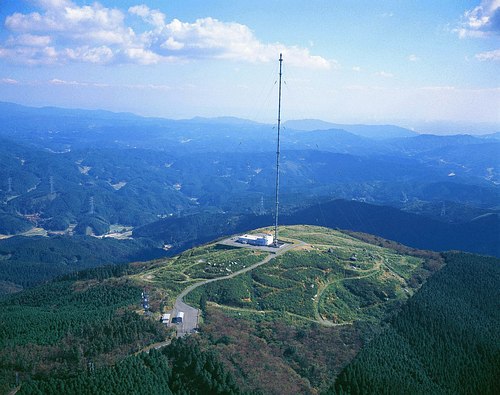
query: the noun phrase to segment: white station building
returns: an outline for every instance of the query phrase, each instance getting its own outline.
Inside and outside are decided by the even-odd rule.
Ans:
[[[253,235],[245,234],[243,235],[238,237],[237,241],[240,243],[258,246],[268,246],[272,245],[274,241],[274,237],[270,234],[261,234]]]

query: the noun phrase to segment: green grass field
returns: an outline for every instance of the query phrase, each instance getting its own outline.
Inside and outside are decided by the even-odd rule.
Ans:
[[[410,286],[408,281],[424,262],[423,258],[400,254],[393,250],[366,243],[335,230],[311,226],[285,226],[280,229],[281,238],[295,243],[295,248],[244,275],[208,284],[196,289],[187,296],[186,300],[194,305],[198,304],[202,294],[211,302],[232,315],[254,317],[258,320],[277,315],[284,318],[308,322],[312,321],[329,326],[349,324],[357,320],[380,320],[411,296],[418,285]],[[246,248],[230,251],[237,255],[242,253],[241,259],[253,257]],[[235,260],[234,254],[230,259]]]

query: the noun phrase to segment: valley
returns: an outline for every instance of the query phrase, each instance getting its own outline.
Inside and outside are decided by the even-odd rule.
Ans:
[[[175,257],[130,265],[90,270],[63,277],[56,281],[7,298],[2,309],[2,350],[0,354],[4,369],[14,362],[11,353],[15,348],[24,361],[23,366],[35,368],[36,376],[73,377],[75,372],[85,371],[85,362],[91,358],[94,364],[103,368],[113,361],[121,360],[126,354],[144,348],[150,342],[163,341],[166,337],[184,334],[177,323],[168,328],[158,322],[161,314],[171,310],[182,298],[202,311],[201,340],[223,335],[209,331],[212,316],[225,316],[255,325],[276,323],[306,330],[311,324],[323,327],[322,331],[339,330],[360,340],[377,330],[383,320],[394,314],[432,272],[425,268],[433,260],[440,262],[439,255],[427,253],[422,256],[401,255],[393,250],[368,244],[339,232],[324,228],[304,226],[282,227],[283,240],[291,244],[276,254],[261,252],[254,249],[229,247],[215,242],[189,250]],[[141,290],[148,290],[149,306],[146,315],[139,307]],[[74,360],[64,357],[65,365],[59,365],[57,355],[78,352],[80,356]],[[48,362],[43,371],[31,364],[42,356]],[[124,338],[121,332],[124,324],[139,331]],[[51,320],[60,329],[56,331],[42,317],[48,314],[57,316]],[[19,319],[25,320],[27,331],[14,332]],[[37,351],[29,356],[21,350],[35,347]],[[28,382],[29,371],[20,374]],[[367,327],[362,330],[358,327],[363,321]],[[342,288],[343,295],[332,298]],[[48,324],[45,335],[40,331]],[[357,283],[354,289],[346,283]]]
[[[499,62],[500,0],[428,2],[396,1],[207,1],[11,0],[0,4],[0,395],[498,395],[500,386],[500,116]]]
[[[383,352],[373,346],[395,342],[391,335],[408,310],[419,316],[418,295],[431,283],[458,275],[447,270],[459,256],[445,251],[458,250],[500,257],[500,232],[497,139],[468,136],[425,136],[391,125],[319,125],[327,130],[287,129],[283,139],[280,239],[287,244],[275,254],[270,249],[238,248],[224,240],[236,234],[267,231],[274,220],[274,184],[273,135],[271,126],[235,119],[166,120],[103,112],[28,108],[0,102],[0,118],[6,122],[0,132],[0,202],[0,391],[8,393],[20,381],[19,393],[84,393],[84,388],[140,393],[139,388],[148,388],[147,393],[163,393],[159,388],[196,393],[199,384],[229,393],[358,393],[356,388],[378,384],[381,373],[370,368],[363,377],[356,366]],[[473,256],[479,278],[489,275],[497,283],[496,258]],[[164,313],[173,316],[185,312],[182,324],[159,322]],[[428,367],[414,374],[433,391]],[[414,364],[415,350],[403,356],[395,352],[385,358],[404,358]],[[494,353],[496,345],[493,338],[479,345]],[[415,383],[406,376],[395,381],[414,389]],[[491,354],[483,361],[473,352],[471,363],[493,362]],[[456,389],[455,382],[443,378],[440,387]],[[468,301],[455,301],[466,315]],[[443,335],[444,326],[426,338]],[[452,297],[459,284],[446,288]],[[433,297],[440,298],[438,290],[430,286]],[[498,320],[493,312],[487,328]],[[148,294],[146,309],[141,294]],[[471,299],[480,285],[474,283]],[[494,303],[484,295],[486,306]],[[496,372],[485,369],[487,378]],[[134,377],[125,383],[122,375]]]

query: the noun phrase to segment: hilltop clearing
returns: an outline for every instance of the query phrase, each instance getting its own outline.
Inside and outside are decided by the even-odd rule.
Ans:
[[[383,238],[361,233],[346,233],[314,226],[301,225],[280,227],[281,238],[291,246],[281,254],[211,243],[187,251],[177,256],[148,262],[98,268],[67,275],[47,284],[0,299],[0,386],[4,392],[15,385],[16,371],[21,383],[20,394],[48,393],[82,393],[86,391],[168,393],[199,392],[201,388],[211,388],[212,393],[236,393],[245,392],[269,394],[294,393],[315,394],[326,391],[340,393],[399,393],[402,388],[411,393],[493,393],[498,375],[498,298],[500,261],[494,258],[458,253],[439,254],[410,248]],[[171,310],[178,296],[195,284],[201,284],[186,294],[183,300],[202,311],[199,333],[175,340],[175,328],[159,323],[160,314]],[[149,308],[146,314],[141,305],[141,294],[145,289],[149,296]],[[150,350],[152,344],[162,345],[160,350]]]
[[[462,253],[447,253],[446,266],[426,283],[420,292],[416,294],[390,322],[385,330],[362,350],[352,363],[341,373],[329,393],[346,394],[397,394],[401,393],[422,394],[498,394],[498,379],[500,375],[500,343],[498,337],[500,322],[500,263],[498,259]]]
[[[205,323],[202,327],[202,338],[206,339],[208,348],[217,350],[228,368],[235,376],[242,388],[272,393],[280,392],[279,385],[286,381],[290,393],[312,393],[323,388],[358,351],[364,342],[372,337],[421,285],[430,274],[441,266],[440,255],[401,247],[399,251],[366,243],[337,231],[313,226],[285,226],[280,229],[281,238],[298,246],[255,269],[233,278],[204,285],[189,293],[185,300],[195,303],[202,301]]]
[[[204,351],[213,349],[243,388],[259,388],[255,382],[263,373],[262,390],[267,391],[265,372],[251,371],[253,356],[241,341],[263,343],[260,351],[265,360],[289,341],[300,350],[316,338],[315,358],[305,353],[304,365],[288,352],[273,357],[280,376],[291,374],[290,388],[306,393],[326,386],[330,381],[330,376],[353,357],[367,338],[378,332],[383,320],[395,313],[432,271],[440,267],[439,255],[407,249],[398,251],[368,244],[340,232],[324,228],[305,226],[281,228],[281,236],[293,246],[281,255],[247,248],[236,248],[212,243],[189,250],[173,258],[165,258],[149,262],[94,269],[65,276],[51,283],[2,299],[0,359],[5,383],[11,382],[15,371],[19,372],[22,381],[51,377],[66,380],[86,371],[90,360],[96,368],[103,369],[150,344],[174,337],[174,331],[159,322],[160,314],[171,310],[177,296],[190,285],[236,273],[264,261],[259,267],[231,278],[203,285],[186,295],[185,301],[203,309],[205,323],[201,325],[200,346]],[[233,358],[249,359],[245,368],[238,373],[230,362]],[[146,315],[141,306],[141,294],[145,289],[149,295],[149,309]],[[268,337],[275,328],[280,338],[277,345]],[[326,350],[336,353],[337,357],[327,361]],[[308,366],[307,371],[298,366]]]

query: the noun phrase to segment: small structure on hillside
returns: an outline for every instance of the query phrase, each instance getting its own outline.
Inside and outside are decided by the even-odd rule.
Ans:
[[[175,316],[172,320],[172,323],[178,324],[182,324],[183,322],[184,316],[184,312],[181,312],[181,311],[177,313],[176,318]]]
[[[164,313],[161,318],[160,321],[164,324],[168,325],[170,322],[171,314],[165,313]]]
[[[274,237],[270,234],[263,233],[261,234],[254,235],[246,234],[238,237],[237,242],[244,244],[248,244],[258,246],[268,246],[272,245],[274,241]]]
[[[144,310],[146,314],[149,310],[149,295],[145,288],[141,295],[142,301],[142,305],[144,309]]]

